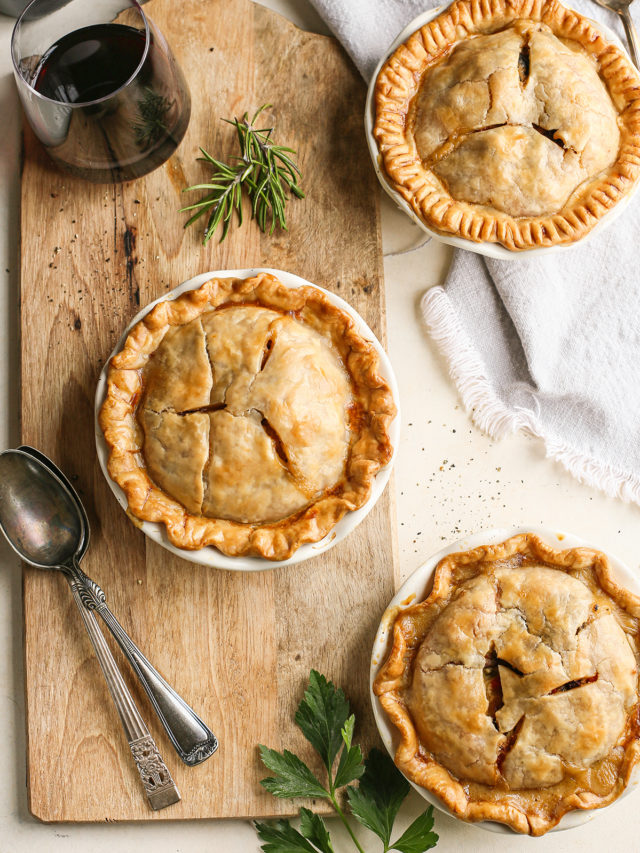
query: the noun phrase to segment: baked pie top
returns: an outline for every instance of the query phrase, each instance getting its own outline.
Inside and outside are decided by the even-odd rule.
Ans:
[[[543,834],[568,811],[607,805],[621,793],[640,754],[638,688],[638,623],[640,600],[614,583],[606,556],[585,548],[556,552],[532,534],[517,536],[503,543],[445,557],[437,566],[432,592],[425,601],[401,611],[395,620],[393,648],[373,687],[402,737],[395,762],[412,780],[433,792],[457,815],[468,820],[496,820],[533,835]]]
[[[640,174],[640,81],[634,68],[619,49],[608,43],[592,23],[552,0],[498,0],[490,5],[461,0],[418,31],[390,57],[377,78],[375,134],[385,170],[392,183],[429,227],[477,241],[498,242],[513,250],[575,241],[584,235],[632,187]]]
[[[133,328],[122,351],[111,360],[107,397],[99,418],[110,449],[109,472],[127,494],[130,510],[141,519],[165,522],[170,540],[181,548],[198,548],[211,543],[227,554],[257,554],[273,559],[286,559],[301,543],[320,540],[346,512],[362,505],[368,497],[374,475],[390,459],[391,451],[387,428],[395,410],[389,388],[378,373],[378,359],[374,347],[359,336],[350,317],[333,305],[322,291],[309,287],[289,289],[270,275],[244,280],[216,279],[174,300],[162,302]]]

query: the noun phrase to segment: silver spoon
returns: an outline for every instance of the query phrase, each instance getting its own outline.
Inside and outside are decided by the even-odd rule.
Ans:
[[[216,738],[189,707],[161,677],[132,642],[107,608],[100,588],[86,577],[77,564],[88,547],[89,526],[82,504],[66,478],[47,457],[32,448],[23,448],[0,453],[0,527],[13,547],[22,558],[39,568],[59,568],[67,577],[92,639],[102,647],[97,653],[102,664],[101,652],[106,651],[110,659],[106,661],[105,675],[111,690],[110,676],[116,679],[119,699],[125,702],[119,708],[127,733],[135,739],[143,727],[157,756],[157,750],[127,690],[93,614],[92,609],[98,609],[134,666],[176,748],[192,765],[209,756],[217,746]],[[162,766],[174,792],[179,797],[166,767]]]
[[[216,751],[218,744],[216,737],[198,716],[164,679],[151,664],[128,635],[107,606],[105,595],[99,585],[85,575],[79,565],[88,545],[89,535],[89,524],[85,509],[77,494],[65,476],[50,459],[34,448],[23,446],[16,451],[6,451],[7,454],[26,453],[38,460],[52,472],[55,477],[62,481],[75,504],[86,532],[86,541],[79,543],[72,566],[75,577],[79,582],[79,591],[84,606],[89,610],[96,610],[103,619],[136,673],[169,737],[180,758],[189,766],[194,766],[204,761]],[[3,454],[0,454],[0,465]]]
[[[54,568],[62,571],[69,584],[102,669],[115,705],[119,713],[133,756],[151,806],[157,810],[179,801],[180,795],[130,694],[93,613],[86,609],[82,602],[81,585],[73,573],[73,561],[84,554],[88,545],[88,527],[84,521],[84,514],[79,513],[74,499],[67,489],[69,481],[58,479],[50,461],[31,449],[31,454],[21,450],[0,453],[0,527],[11,545],[21,558],[36,568]]]
[[[635,66],[639,68],[639,54],[640,50],[638,38],[631,16],[629,7],[634,0],[595,0],[599,5],[612,11],[620,16],[624,27],[628,42],[630,55]]]

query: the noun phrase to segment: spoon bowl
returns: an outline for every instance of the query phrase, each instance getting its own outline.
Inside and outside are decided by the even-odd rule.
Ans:
[[[84,506],[70,482],[64,474],[47,456],[31,446],[23,445],[18,448],[19,451],[27,454],[39,462],[51,471],[54,477],[58,478],[65,487],[75,504],[82,521],[83,527],[82,537],[75,556],[78,563],[82,560],[88,548],[90,537],[90,526],[88,517]]]
[[[0,454],[0,528],[13,548],[20,557],[34,567],[45,569],[59,569],[68,565],[79,550],[85,538],[83,520],[76,503],[66,487],[53,472],[37,458],[22,450],[13,450]]]

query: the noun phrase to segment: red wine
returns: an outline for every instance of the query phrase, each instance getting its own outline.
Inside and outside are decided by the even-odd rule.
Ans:
[[[132,77],[143,57],[146,43],[145,32],[131,27],[111,24],[100,24],[80,29],[68,34],[48,49],[43,56],[36,71],[34,87],[39,93],[53,100],[68,103],[79,103],[98,100],[114,93]]]
[[[166,160],[173,152],[185,133],[190,113],[190,101],[186,84],[170,53],[158,44],[152,32],[147,53],[145,31],[118,24],[98,24],[69,33],[45,51],[35,70],[32,86],[37,92],[60,106],[41,111],[40,121],[45,143],[52,158],[68,171],[94,181],[129,180],[145,174]]]

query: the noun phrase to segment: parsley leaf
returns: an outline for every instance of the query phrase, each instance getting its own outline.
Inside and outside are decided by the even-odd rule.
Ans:
[[[346,792],[353,817],[382,840],[385,853],[395,849],[399,853],[424,853],[437,844],[438,836],[433,831],[433,807],[429,808],[413,822],[394,844],[390,843],[392,827],[401,804],[411,788],[386,753],[373,749],[364,763],[360,746],[352,744],[355,720],[343,691],[313,669],[310,674],[309,685],[295,715],[295,720],[305,736],[321,757],[327,770],[328,780],[326,789],[298,756],[288,751],[279,752],[260,745],[261,761],[275,774],[260,783],[275,796],[289,798],[301,797],[326,799],[331,803],[359,853],[365,852],[348,819],[338,790],[359,779],[359,785],[346,787]],[[330,836],[322,818],[305,808],[300,808],[300,832],[284,819],[273,822],[254,822],[264,853],[334,853]],[[335,776],[332,769],[338,758]]]
[[[350,749],[352,744],[352,740],[355,724],[355,715],[352,714],[346,721],[341,731],[341,736],[347,748]]]
[[[431,831],[434,823],[433,816],[433,806],[429,806],[429,808],[412,823],[403,834],[389,849],[400,851],[400,853],[423,853],[436,845],[439,837],[436,833]]]
[[[349,802],[353,815],[360,823],[373,832],[382,840],[386,851],[389,847],[392,826],[400,806],[410,790],[409,784],[399,772],[387,754],[372,748],[365,764],[365,771],[357,788],[351,787],[347,788]]]
[[[361,750],[358,744],[349,748],[345,746],[341,754],[333,784],[335,788],[339,788],[361,777],[365,771],[365,767]]]
[[[324,798],[328,796],[327,792],[309,769],[299,757],[287,750],[281,753],[260,744],[260,753],[263,764],[277,776],[263,779],[260,784],[276,797],[285,798],[303,797]]]
[[[300,825],[301,831],[305,838],[312,842],[318,849],[322,853],[334,853],[330,837],[322,818],[305,808],[300,808],[300,815],[301,823]]]
[[[341,731],[341,736],[344,743],[333,784],[334,789],[340,788],[361,777],[364,771],[363,756],[359,746],[352,746],[352,740],[355,723],[355,716],[352,714],[346,721]]]
[[[260,847],[265,853],[317,853],[317,851],[298,831],[293,828],[288,820],[282,819],[274,822],[267,822],[254,821],[254,826],[261,841],[266,842]]]
[[[349,705],[343,691],[315,670],[311,670],[308,688],[295,714],[295,721],[305,736],[320,755],[329,773],[343,741],[341,732],[349,716]]]

